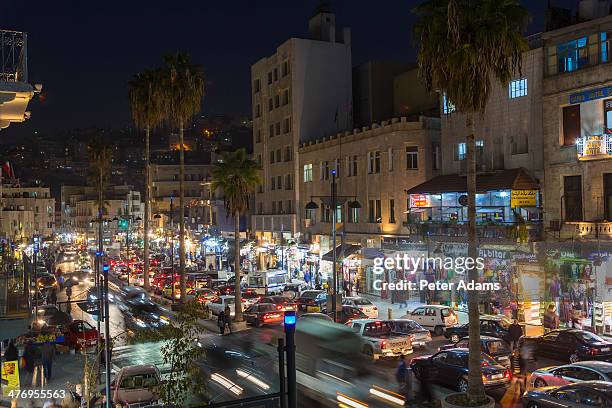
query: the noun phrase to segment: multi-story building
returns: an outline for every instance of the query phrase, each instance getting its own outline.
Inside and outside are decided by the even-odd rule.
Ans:
[[[44,237],[49,237],[54,233],[55,219],[55,199],[51,196],[49,187],[19,187],[8,185],[2,187],[2,204],[4,208],[12,208],[18,211],[31,211],[34,216],[33,234],[38,234]],[[26,233],[25,237],[30,237]]]
[[[255,210],[251,217],[252,229],[258,237],[267,240],[279,239],[282,230],[288,239],[298,232],[297,214],[304,209],[300,189],[301,169],[298,164],[298,144],[346,129],[352,129],[351,105],[352,101],[351,58],[350,33],[348,29],[336,34],[335,15],[324,10],[314,15],[309,22],[310,38],[291,38],[279,46],[273,55],[259,60],[251,67],[254,157],[262,167],[262,183],[255,195]]]
[[[546,168],[545,183],[544,218],[549,229],[559,237],[586,240],[612,240],[612,71],[610,51],[612,32],[612,16],[603,17],[544,33],[545,67],[543,108],[544,122],[544,163]]]

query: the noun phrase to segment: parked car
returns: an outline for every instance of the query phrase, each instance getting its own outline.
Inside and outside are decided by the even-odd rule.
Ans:
[[[554,330],[541,336],[535,337],[522,337],[521,342],[532,342],[536,350],[536,354],[548,357],[557,360],[564,360],[573,363],[584,360],[598,360],[612,362],[612,343],[603,339],[595,334],[588,331],[576,329],[563,329],[561,330]]]
[[[96,345],[99,338],[99,334],[96,328],[95,328],[88,322],[81,320],[75,320],[67,325],[64,331],[64,342],[66,346],[80,350],[84,348],[92,347]]]
[[[159,389],[162,381],[159,370],[153,365],[135,365],[121,368],[114,379],[111,383],[112,402],[118,406],[144,406],[147,404],[156,404],[160,398]]]
[[[37,287],[41,290],[48,290],[54,288],[59,288],[56,277],[51,274],[45,273],[38,276],[37,281]]]
[[[501,339],[489,336],[480,336],[481,351],[484,353],[494,358],[498,364],[507,367],[511,366],[512,351],[507,343]],[[438,349],[441,351],[456,348],[469,348],[469,337],[462,337],[459,341],[452,344],[443,346]]]
[[[319,312],[325,307],[327,300],[327,293],[322,290],[306,290],[300,294],[296,301],[298,311],[305,312]]]
[[[241,291],[241,297],[244,309],[245,308],[249,307],[252,305],[258,302],[262,299],[263,296],[252,290],[248,290]]]
[[[86,273],[88,274],[92,272],[92,270],[90,266],[88,260],[87,263],[81,265],[80,270],[81,273]]]
[[[188,292],[188,296],[193,296],[199,302],[203,304],[208,304],[212,300],[219,295],[218,291],[208,288],[201,288],[199,289],[192,289],[191,292]]]
[[[208,303],[209,308],[214,315],[218,315],[224,310],[226,305],[230,307],[230,315],[232,318],[235,314],[235,297],[232,295],[222,295],[215,298]],[[244,310],[244,304],[243,307]]]
[[[337,323],[346,324],[350,323],[353,320],[364,319],[368,319],[368,316],[355,306],[342,305],[342,311],[337,315],[336,320]],[[329,312],[328,314],[333,321],[333,312]]]
[[[370,319],[378,319],[378,308],[369,300],[365,298],[357,296],[358,297],[345,297],[342,301],[343,305],[347,305],[356,307],[362,312]]]
[[[312,313],[304,313],[299,316],[299,319],[307,319],[305,320],[312,319],[322,320],[324,321],[333,322],[333,318],[323,313],[314,312]]]
[[[275,296],[266,296],[261,298],[257,303],[270,303],[275,304],[277,310],[284,310],[282,311],[291,310],[296,310],[296,304],[286,297],[277,295]]]
[[[528,391],[523,395],[522,400],[523,407],[528,408],[584,408],[589,407],[606,408],[612,406],[612,383],[600,381],[587,381],[559,387],[550,387],[538,388]]]
[[[530,385],[536,388],[551,386],[559,386],[566,385],[577,382],[595,380],[612,382],[612,363],[597,361],[585,361],[561,366],[546,367],[538,369],[531,374],[529,381]]]
[[[244,312],[243,315],[248,323],[255,325],[256,327],[260,327],[266,324],[279,324],[283,322],[284,318],[284,311],[278,310],[275,304],[267,303],[256,303],[247,308]]]
[[[416,378],[421,380],[427,371],[427,378],[432,382],[444,386],[454,388],[461,392],[466,392],[468,384],[468,358],[469,350],[464,348],[456,348],[454,349],[441,351],[433,355],[415,357],[410,361],[410,366]],[[482,356],[482,367],[483,381],[485,388],[505,387],[510,383],[512,374],[509,369],[500,365],[490,357],[483,353]]]
[[[39,327],[52,324],[52,321],[51,321],[56,314],[60,313],[59,309],[54,305],[41,305],[37,307],[37,312],[36,319],[34,322],[35,325]]]
[[[406,319],[410,319],[415,321],[423,327],[431,331],[438,336],[444,333],[445,328],[458,324],[458,317],[450,307],[441,305],[425,305],[427,306],[418,307],[406,315],[401,318]]]
[[[489,336],[499,338],[508,341],[509,337],[508,328],[512,322],[504,316],[494,316],[482,315],[480,318],[480,331],[481,335]],[[469,335],[469,323],[447,327],[444,332],[444,336],[454,342],[458,342],[461,338]]]
[[[411,343],[414,348],[416,346],[425,348],[427,344],[432,341],[431,333],[426,329],[425,329],[417,323],[409,319],[394,319],[388,321],[392,328],[392,333],[398,334],[407,335],[411,337]]]
[[[397,357],[401,355],[409,354],[413,352],[409,336],[403,335],[393,335],[391,326],[388,322],[374,319],[362,319],[358,320],[354,320],[347,324],[348,327],[352,328],[355,333],[362,337],[364,345],[363,344],[362,352],[375,360],[384,357]]]
[[[295,300],[302,292],[310,288],[305,282],[301,281],[293,281],[285,285],[283,289],[282,296],[286,297],[291,300]]]

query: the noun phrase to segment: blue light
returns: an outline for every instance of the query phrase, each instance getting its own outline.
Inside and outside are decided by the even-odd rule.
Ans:
[[[108,264],[104,264],[103,266],[103,270],[104,272],[108,272],[109,270],[109,266]]]
[[[336,175],[336,170],[334,169],[331,170],[332,175]]]
[[[284,316],[284,322],[285,326],[295,326],[296,324],[296,317],[295,312],[291,312],[287,311]]]

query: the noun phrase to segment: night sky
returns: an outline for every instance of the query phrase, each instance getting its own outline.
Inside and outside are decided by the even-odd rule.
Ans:
[[[30,82],[43,84],[44,101],[31,101],[32,118],[24,124],[14,124],[0,133],[3,142],[31,134],[36,130],[41,135],[52,135],[64,130],[89,126],[118,128],[130,125],[130,114],[127,97],[127,82],[133,74],[160,63],[162,54],[180,50],[188,53],[194,62],[202,65],[205,73],[206,93],[203,103],[203,114],[250,115],[250,66],[260,58],[272,54],[277,46],[292,36],[306,37],[308,19],[319,2],[315,0],[241,0],[212,1],[108,0],[104,1],[84,0],[0,0],[0,28],[28,32],[28,53]],[[331,2],[332,11],[336,13],[337,25],[352,27],[353,65],[372,59],[414,60],[410,27],[415,22],[411,10],[418,0],[337,0]],[[529,33],[542,31],[547,0],[522,0],[533,15]],[[555,4],[562,6],[576,5],[577,0],[555,0]]]

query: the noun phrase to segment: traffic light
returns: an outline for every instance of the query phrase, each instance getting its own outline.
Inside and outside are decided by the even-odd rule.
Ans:
[[[108,273],[109,269],[109,265],[105,263],[103,266],[103,271],[105,274]]]

